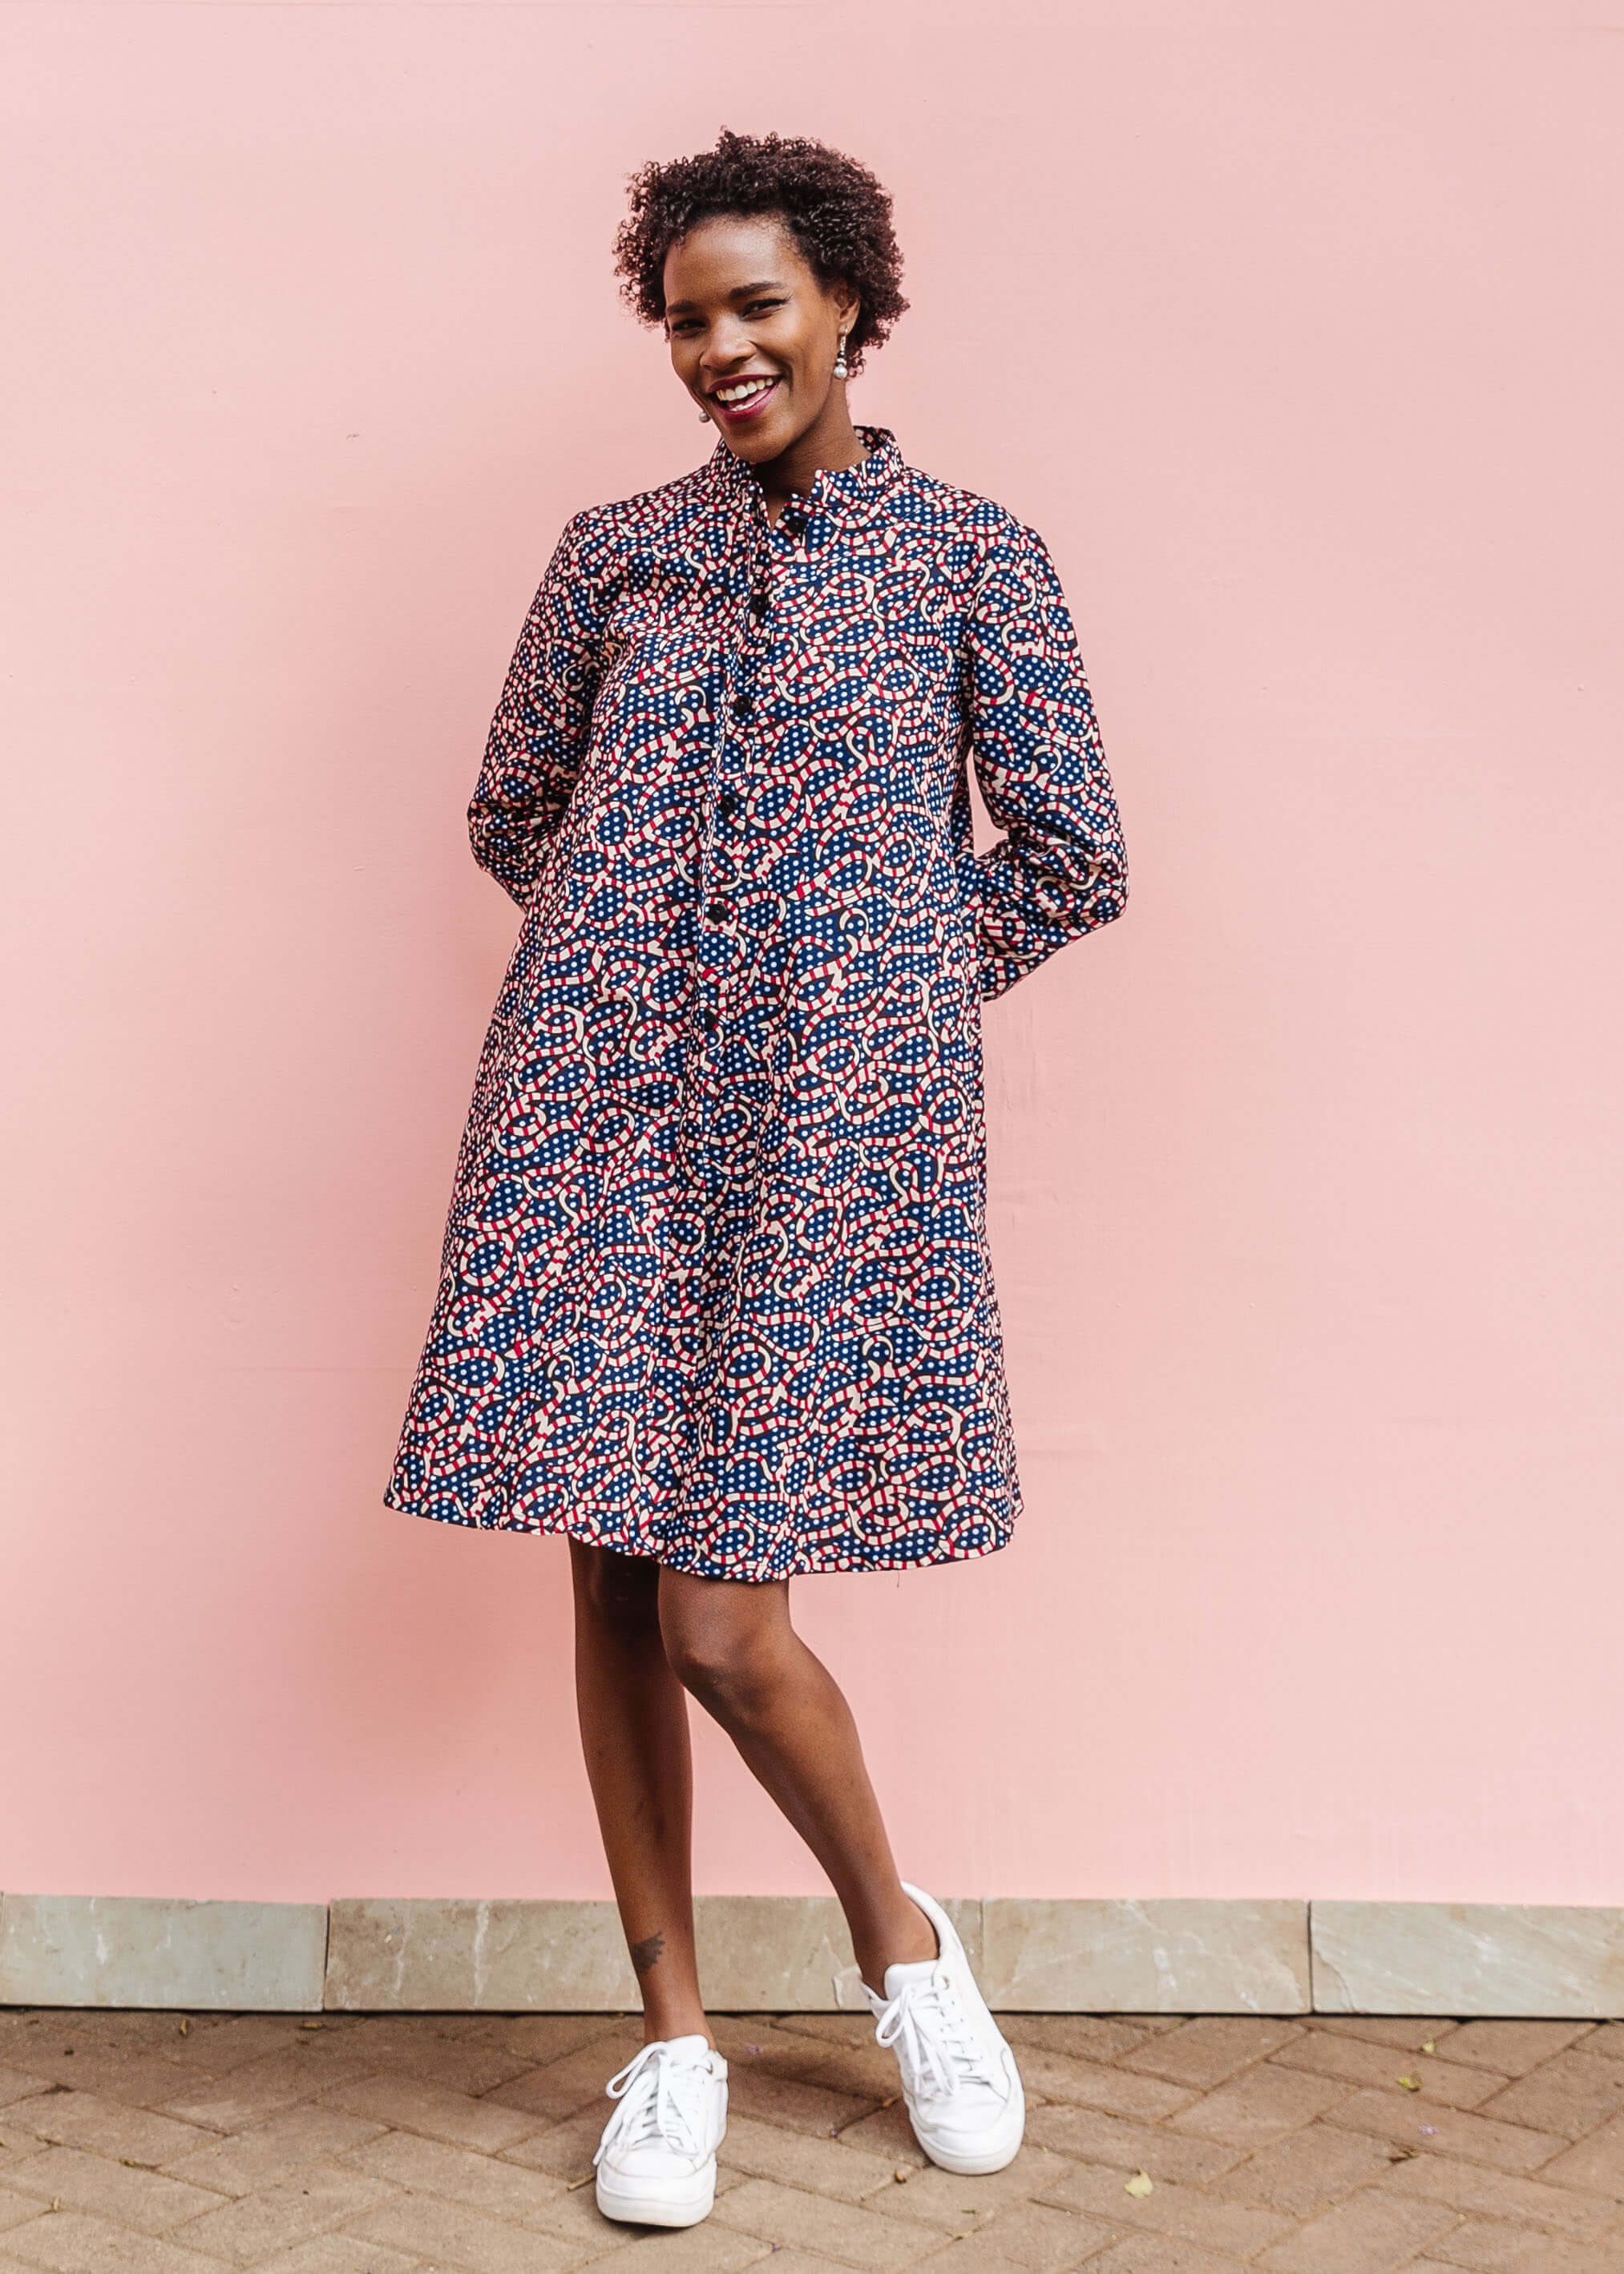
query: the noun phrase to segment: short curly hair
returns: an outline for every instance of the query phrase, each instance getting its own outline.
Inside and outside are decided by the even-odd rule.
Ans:
[[[616,236],[613,255],[624,297],[643,321],[658,325],[665,316],[663,267],[670,246],[703,221],[737,214],[781,216],[821,283],[845,282],[858,296],[861,308],[846,343],[846,363],[854,371],[861,366],[865,348],[883,344],[892,325],[909,305],[900,290],[901,259],[891,223],[891,200],[874,174],[851,157],[809,139],[740,135],[724,128],[713,149],[663,164],[650,160],[629,177],[630,208]]]

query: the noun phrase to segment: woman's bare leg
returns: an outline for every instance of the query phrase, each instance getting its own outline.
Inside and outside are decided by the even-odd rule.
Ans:
[[[658,1573],[658,1618],[669,1668],[732,1737],[742,1758],[816,1855],[843,1906],[862,1981],[882,1991],[887,1964],[936,1957],[936,1931],[901,1886],[849,1706],[832,1677],[790,1624],[787,1581],[754,1583],[705,1579],[663,1567]]]
[[[629,1556],[570,1539],[575,1603],[575,1684],[583,1754],[622,1924],[643,1995],[646,2041],[700,2031],[711,2039],[698,1985],[694,1942],[690,1851],[692,1774],[686,1693],[668,1662],[662,1639],[658,1608],[658,1566],[650,1559]]]

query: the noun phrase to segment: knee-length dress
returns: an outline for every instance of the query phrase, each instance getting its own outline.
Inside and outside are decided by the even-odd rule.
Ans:
[[[703,1576],[760,1581],[819,1570],[892,1570],[986,1554],[1005,1544],[1021,1505],[986,1226],[981,1008],[1066,942],[1118,915],[1127,887],[1119,820],[1071,618],[1043,541],[999,506],[908,467],[889,429],[862,427],[863,463],[823,472],[771,523],[757,476],[721,441],[700,470],[568,523],[523,627],[468,814],[473,853],[525,911],[482,1050],[454,1181],[437,1294],[384,1500],[389,1508],[473,1527],[570,1534]],[[967,763],[1001,840],[974,852]]]

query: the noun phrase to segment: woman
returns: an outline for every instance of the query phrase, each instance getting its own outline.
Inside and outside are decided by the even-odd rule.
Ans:
[[[710,2211],[728,2074],[708,2027],[694,1959],[688,1690],[715,1717],[821,1863],[842,1904],[878,2041],[896,2047],[911,2123],[928,2156],[956,2173],[999,2170],[1019,2150],[1025,2112],[1019,2075],[941,1905],[898,1875],[846,1699],[790,1623],[789,1579],[802,1572],[892,1570],[989,1554],[1007,1542],[1020,1504],[985,1228],[980,1008],[1063,945],[1121,912],[1126,879],[1116,808],[1070,618],[1042,541],[999,507],[907,467],[890,431],[852,425],[846,381],[905,308],[888,197],[864,168],[815,142],[723,134],[712,152],[638,173],[616,253],[628,298],[665,334],[675,373],[720,440],[698,471],[569,522],[524,623],[468,816],[474,854],[526,912],[485,1045],[455,1181],[440,1288],[385,1503],[445,1522],[570,1536],[583,1745],[617,1901],[644,2003],[645,2045],[607,2086],[617,2103],[598,2154],[597,2201],[609,2217],[674,2227]],[[966,758],[1002,841],[974,853]]]

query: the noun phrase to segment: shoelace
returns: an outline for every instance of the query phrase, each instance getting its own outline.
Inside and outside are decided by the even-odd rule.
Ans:
[[[621,2103],[611,2119],[592,2159],[595,2166],[608,2150],[629,2150],[658,2139],[680,2154],[703,2154],[703,2120],[710,2072],[697,2062],[673,2062],[663,2040],[646,2044],[608,2082],[605,2091]]]
[[[915,2097],[929,2097],[931,2088],[950,2097],[962,2084],[981,2083],[1008,2097],[1008,2079],[992,2048],[983,2044],[960,2001],[950,1975],[940,1969],[923,1981],[906,1985],[884,2007],[876,2023],[876,2043],[895,2046],[904,2075]]]

